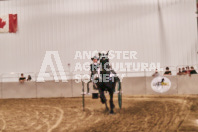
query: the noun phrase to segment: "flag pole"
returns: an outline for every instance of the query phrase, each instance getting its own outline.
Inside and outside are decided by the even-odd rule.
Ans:
[[[196,0],[196,14],[197,14],[196,18],[197,17],[197,35],[198,35],[198,0]],[[198,45],[198,40],[197,40],[197,45]],[[198,55],[198,51],[197,51],[197,55]],[[198,49],[195,49],[198,50]],[[196,48],[198,48],[196,47]],[[196,60],[197,60],[197,59]]]

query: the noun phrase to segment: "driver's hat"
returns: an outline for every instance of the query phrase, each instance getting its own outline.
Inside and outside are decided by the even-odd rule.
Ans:
[[[95,59],[99,60],[100,59],[96,56],[95,56],[90,59],[93,61]]]

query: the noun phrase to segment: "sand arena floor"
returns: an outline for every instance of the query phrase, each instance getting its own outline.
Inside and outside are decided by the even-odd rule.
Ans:
[[[109,113],[105,111],[105,106],[101,104],[99,99],[94,101],[91,97],[86,97],[86,107],[84,112],[82,109],[82,98],[57,98],[35,99],[8,99],[0,100],[0,131],[5,132],[63,132],[74,131],[85,132],[89,131],[94,132],[100,131],[103,132],[110,131],[114,132],[129,131],[140,132],[138,131],[153,132],[157,132],[166,131],[170,132],[179,131],[194,132],[198,131],[198,96],[123,96],[123,108],[119,110],[116,96],[114,99],[116,107],[115,109],[116,115],[109,115]]]

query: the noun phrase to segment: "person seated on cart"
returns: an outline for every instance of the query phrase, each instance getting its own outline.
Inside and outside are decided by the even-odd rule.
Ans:
[[[90,89],[89,88],[89,83],[93,81],[94,77],[94,73],[95,75],[98,71],[99,66],[98,62],[99,58],[95,56],[90,59],[94,62],[91,64],[90,65],[90,69],[91,73],[90,80],[87,84],[87,94],[91,94],[89,92]],[[94,89],[96,89],[95,85],[94,87],[93,85]]]

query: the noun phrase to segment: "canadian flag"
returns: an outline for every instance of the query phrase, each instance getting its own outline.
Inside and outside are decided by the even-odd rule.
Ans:
[[[7,14],[9,15],[4,15],[0,16],[0,33],[6,32],[15,33],[16,33],[17,29],[17,14]]]

